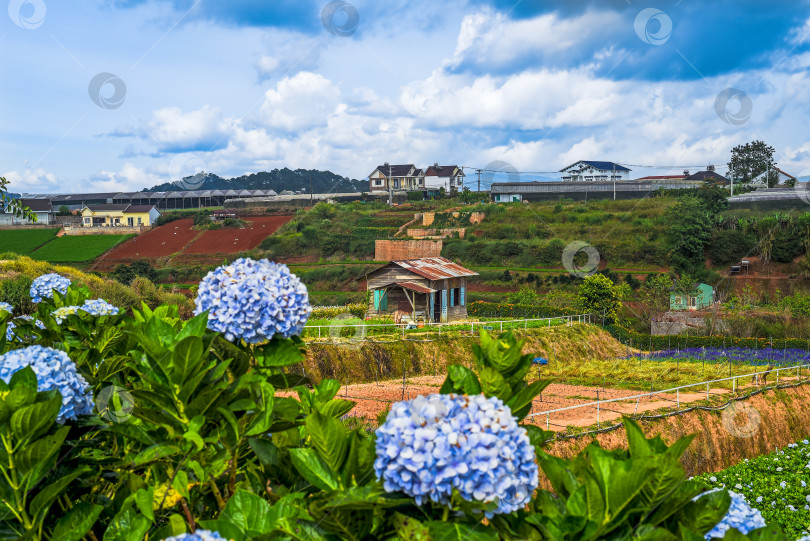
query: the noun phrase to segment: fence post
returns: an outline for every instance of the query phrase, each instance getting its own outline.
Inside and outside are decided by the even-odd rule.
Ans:
[[[549,430],[550,421],[549,418],[550,420],[550,415],[551,414],[547,413],[547,430]]]
[[[321,336],[321,326],[318,326],[318,337],[320,340]]]
[[[500,330],[502,333],[503,329],[503,321],[501,321],[500,324]]]
[[[597,427],[599,430],[600,426],[600,402],[597,402]]]
[[[677,389],[676,392],[676,396],[677,410],[681,409],[680,408],[679,395],[679,389]]]
[[[706,394],[707,400],[709,400],[709,391],[710,385],[711,384],[707,383],[707,387]]]

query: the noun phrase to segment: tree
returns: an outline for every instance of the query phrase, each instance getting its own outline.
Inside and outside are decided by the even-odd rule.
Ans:
[[[518,292],[511,293],[508,297],[508,302],[512,304],[525,305],[534,305],[539,304],[541,300],[540,296],[535,289],[527,285],[523,285]]]
[[[32,212],[29,208],[22,205],[19,200],[9,195],[7,189],[9,182],[5,177],[0,177],[0,209],[7,213],[12,214],[18,217],[23,218],[32,222],[36,222],[38,218],[36,214]]]
[[[731,152],[731,158],[728,164],[728,174],[731,179],[743,182],[749,182],[762,173],[770,170],[773,174],[768,177],[768,186],[771,187],[778,182],[778,175],[775,170],[776,163],[773,158],[774,148],[761,141],[757,140],[750,143],[734,147]]]
[[[61,205],[58,209],[56,215],[61,216],[65,216],[72,215],[72,213],[68,207],[64,205]]]
[[[681,273],[698,274],[705,266],[704,246],[711,240],[713,231],[712,216],[702,200],[692,197],[685,198],[680,200],[668,210],[667,215],[670,225],[668,233],[670,253],[670,262],[677,272]]]
[[[642,325],[649,330],[651,322],[669,309],[670,303],[670,290],[672,287],[672,280],[667,274],[649,274],[637,293],[639,314],[638,315]]]
[[[620,295],[612,281],[605,276],[600,274],[595,274],[585,278],[579,288],[577,299],[579,307],[584,311],[603,315],[605,324],[610,324],[615,322],[618,316],[618,311],[621,307]]]

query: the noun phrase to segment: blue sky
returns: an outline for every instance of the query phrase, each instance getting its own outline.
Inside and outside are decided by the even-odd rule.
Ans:
[[[382,161],[426,166],[438,161],[479,168],[500,160],[520,171],[555,171],[580,159],[607,160],[654,167],[632,167],[634,177],[727,162],[732,146],[761,138],[776,148],[778,166],[796,176],[810,175],[810,145],[805,134],[810,114],[810,3],[799,1],[720,0],[709,4],[690,0],[514,1],[494,0],[403,1],[213,0],[9,0],[7,14],[0,10],[0,67],[3,77],[0,105],[0,174],[9,178],[13,191],[40,192],[137,190],[204,170],[229,177],[279,167],[328,169],[354,178],[364,178]],[[717,97],[731,94],[742,98],[719,103]]]

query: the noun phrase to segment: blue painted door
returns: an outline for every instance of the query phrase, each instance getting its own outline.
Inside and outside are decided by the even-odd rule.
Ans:
[[[436,293],[432,292],[429,295],[429,311],[430,321],[432,322],[434,321],[435,305],[435,294]]]
[[[441,291],[441,322],[447,322],[448,300],[448,292],[446,289]]]

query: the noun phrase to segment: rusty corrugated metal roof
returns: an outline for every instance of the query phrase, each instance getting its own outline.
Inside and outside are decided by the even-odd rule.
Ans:
[[[429,258],[425,258],[395,261],[391,262],[429,280],[440,280],[448,278],[452,278],[478,275],[478,273],[465,268],[443,257],[433,257]]]
[[[396,285],[410,290],[422,293],[429,293],[436,292],[436,290],[432,289],[420,284],[413,282],[397,282]]]

